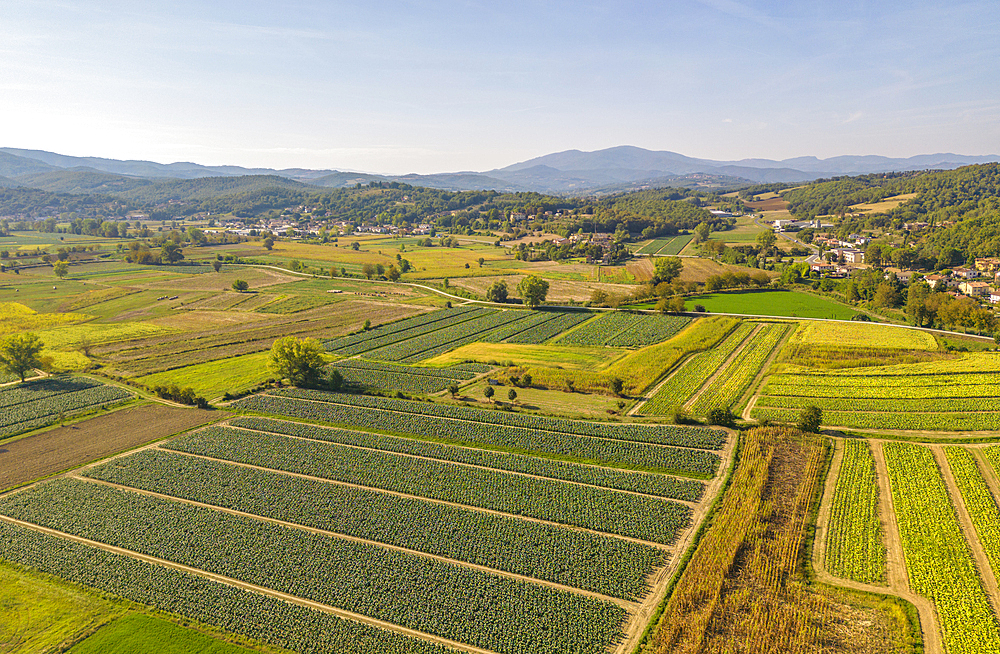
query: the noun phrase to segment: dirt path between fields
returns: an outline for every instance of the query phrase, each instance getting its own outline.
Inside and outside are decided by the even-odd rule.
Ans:
[[[99,542],[0,515],[2,521],[52,536],[152,564],[176,570],[247,591],[274,598],[292,604],[328,613],[347,620],[365,624],[449,647],[474,654],[497,654],[490,650],[486,650],[469,645],[341,609],[303,598],[192,567]]]
[[[483,470],[495,473],[500,473],[546,481],[555,481],[571,485],[606,490],[658,500],[665,499],[692,507],[697,506],[697,502],[621,489],[602,486],[575,481],[498,468],[494,468],[474,464],[393,451],[357,445],[348,444],[300,436],[234,426],[225,422],[222,426],[232,429],[254,433],[278,436],[315,443],[328,444],[373,452],[421,460],[430,462]],[[696,479],[673,476],[664,474],[663,476],[692,481],[705,481]],[[603,468],[620,472],[636,472],[610,468]],[[658,473],[645,473],[637,472],[639,474],[660,474]]]
[[[745,394],[740,398],[741,402],[745,400],[744,409],[740,416],[745,420],[753,420],[750,415],[752,410],[756,404],[760,394],[759,390],[773,363],[787,342],[795,332],[795,328],[789,329],[786,325],[786,331],[783,337],[774,348],[771,354],[758,373]]]
[[[832,511],[833,496],[842,465],[844,453],[844,445],[840,439],[832,439],[834,449],[826,479],[815,526],[812,554],[812,564],[817,575],[826,573],[826,551],[830,516]]]
[[[910,602],[916,607],[919,615],[925,654],[944,654],[943,642],[935,606],[930,600],[913,592],[909,585],[904,554],[898,528],[887,467],[882,447],[882,441],[869,440],[875,462],[879,491],[879,508],[885,536],[887,555],[887,569],[889,585],[892,594],[897,595]],[[837,580],[836,583],[852,587],[851,582]],[[886,592],[882,589],[874,592]]]
[[[685,409],[690,409],[707,389],[711,388],[712,384],[724,373],[732,363],[750,344],[755,336],[764,328],[764,324],[758,324],[743,340],[740,344],[731,354],[701,386],[697,390],[685,404],[683,405]]]
[[[726,446],[721,453],[723,457],[719,472],[707,486],[703,498],[692,515],[690,526],[680,534],[675,544],[674,551],[668,564],[656,572],[651,580],[651,590],[627,623],[622,640],[614,650],[614,654],[630,654],[638,645],[657,608],[664,601],[669,584],[674,577],[682,572],[679,568],[680,561],[692,546],[697,533],[708,512],[727,483],[736,449],[738,435],[736,431],[726,430],[729,436]]]
[[[947,459],[942,446],[938,445],[930,446],[940,469],[967,542],[972,552],[985,591],[992,605],[994,613],[997,614],[1000,607],[1000,591],[997,580],[964,500]]]
[[[531,583],[616,604],[628,611],[634,609],[638,604],[629,601],[578,588],[485,566],[465,561],[432,554],[350,535],[250,513],[217,505],[210,504],[175,496],[85,477],[72,476],[76,479],[87,482],[207,509],[227,514],[246,518],[318,535],[377,547],[434,560],[454,566],[470,568],[478,571],[524,582]]]
[[[663,550],[672,550],[673,546],[591,529],[570,524],[561,523],[533,517],[508,513],[471,505],[467,505],[389,490],[318,477],[277,469],[173,450],[157,447],[155,449],[185,456],[241,467],[285,475],[312,481],[348,487],[385,494],[407,499],[412,499],[505,517],[511,518],[623,540]]]
[[[638,415],[641,408],[651,400],[660,390],[665,385],[675,376],[696,356],[705,350],[700,351],[687,354],[679,361],[675,364],[674,368],[663,380],[656,384],[647,392],[643,395],[641,401],[638,402],[624,415],[629,416]]]

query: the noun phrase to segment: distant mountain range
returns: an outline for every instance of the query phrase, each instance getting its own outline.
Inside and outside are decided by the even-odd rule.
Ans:
[[[842,156],[824,159],[801,157],[779,161],[763,159],[720,161],[693,158],[667,151],[653,151],[631,146],[620,146],[592,152],[573,150],[550,154],[490,171],[395,176],[325,170],[293,169],[253,169],[234,166],[207,166],[185,162],[166,164],[144,161],[65,156],[47,151],[0,148],[0,187],[24,186],[56,192],[103,193],[128,197],[152,197],[175,191],[184,196],[231,192],[242,185],[235,180],[210,185],[202,178],[228,178],[254,176],[253,186],[269,183],[263,176],[269,176],[276,186],[293,187],[306,186],[334,188],[379,181],[398,181],[413,185],[449,190],[533,191],[551,194],[594,194],[650,187],[678,186],[727,189],[762,182],[803,182],[826,177],[933,169],[952,169],[967,165],[1000,161],[999,155],[973,156],[950,154],[920,155],[903,159],[877,156]],[[199,183],[185,184],[179,180],[204,180]]]

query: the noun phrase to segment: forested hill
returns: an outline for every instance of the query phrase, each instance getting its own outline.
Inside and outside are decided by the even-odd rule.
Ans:
[[[989,256],[1000,256],[1000,164],[992,163],[970,166],[948,171],[870,175],[828,180],[785,191],[782,196],[789,202],[789,210],[796,218],[805,219],[827,215],[840,216],[852,214],[851,206],[863,203],[873,203],[892,196],[911,194],[915,196],[896,207],[880,213],[868,213],[860,218],[852,218],[842,223],[854,231],[860,228],[888,227],[899,230],[907,223],[927,222],[930,228],[921,238],[922,247],[937,251],[955,248],[967,259]]]

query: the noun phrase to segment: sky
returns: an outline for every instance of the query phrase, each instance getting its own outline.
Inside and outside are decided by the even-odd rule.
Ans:
[[[662,0],[658,2],[488,2],[452,0],[283,1],[0,0],[0,145],[84,156],[256,167],[336,169],[394,174],[493,169],[564,149],[596,150],[625,144],[715,160],[875,154],[893,157],[942,152],[972,155],[1000,154],[1000,11],[995,0],[953,1],[902,0],[840,1]]]

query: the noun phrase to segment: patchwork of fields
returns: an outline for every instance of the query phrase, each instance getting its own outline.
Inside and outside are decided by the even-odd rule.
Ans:
[[[831,472],[836,479],[835,490],[824,499],[828,520],[817,536],[824,544],[815,557],[833,578],[846,579],[872,591],[898,595],[914,603],[920,613],[928,650],[943,646],[947,652],[996,652],[1000,642],[1000,622],[994,609],[999,596],[995,574],[1000,571],[1000,521],[998,469],[1000,446],[946,446],[886,441],[845,441],[840,441],[842,456]]]
[[[237,407],[273,414],[273,418],[245,417],[201,430],[0,499],[0,556],[22,563],[44,550],[34,563],[38,568],[141,601],[278,645],[299,644],[294,624],[311,624],[324,635],[308,652],[436,651],[442,644],[461,650],[505,653],[622,651],[643,629],[633,618],[659,600],[657,593],[709,494],[703,479],[714,489],[728,439],[723,432],[701,428],[583,422],[417,402],[288,389],[278,394],[243,399]],[[180,588],[168,595],[152,594],[150,583]],[[342,426],[326,427],[294,421],[302,417]],[[255,625],[236,616],[254,606]],[[661,474],[665,467],[690,477]],[[291,601],[280,610],[274,596]]]
[[[89,263],[56,291],[42,270],[4,287],[0,333],[35,330],[68,367],[98,363],[104,372],[139,382],[189,384],[211,399],[248,390],[267,379],[266,352],[278,336],[318,337],[352,393],[276,387],[233,402],[223,413],[137,402],[136,393],[81,375],[60,375],[0,386],[0,462],[29,461],[0,470],[0,488],[24,487],[0,495],[0,558],[280,648],[303,652],[607,653],[672,652],[697,643],[714,652],[736,638],[747,646],[793,642],[802,650],[892,652],[890,619],[855,596],[818,593],[801,575],[799,551],[808,551],[823,584],[906,599],[919,611],[926,652],[1000,652],[1000,444],[1000,353],[951,353],[932,333],[853,322],[816,322],[465,305],[430,311],[445,302],[412,289],[357,280],[302,279],[282,272],[247,268],[103,266]],[[771,291],[703,296],[708,309],[743,312],[850,317],[854,311],[810,294]],[[745,430],[740,441],[721,429],[660,423],[678,413],[703,422],[717,408],[749,419],[794,424],[807,406],[822,409],[822,425],[867,431],[812,438],[785,427]],[[463,253],[472,275],[494,275],[513,261],[494,247]],[[650,635],[642,636],[700,526],[707,529]],[[415,279],[459,272],[454,262],[437,264],[438,249],[414,251]],[[663,255],[685,246],[688,236],[650,241],[642,252]],[[284,256],[320,257],[332,248],[283,242]],[[119,409],[64,428],[29,432],[104,408]],[[596,421],[558,418],[593,398]],[[548,277],[591,275],[589,265],[571,269],[547,261]],[[30,482],[136,446],[141,448],[27,487]],[[736,449],[740,456],[725,502],[714,505]],[[344,248],[334,254],[354,268],[372,253]],[[240,275],[252,280],[252,294],[227,290]],[[698,275],[718,264],[702,259],[685,272]],[[811,510],[822,496],[811,550]]]

